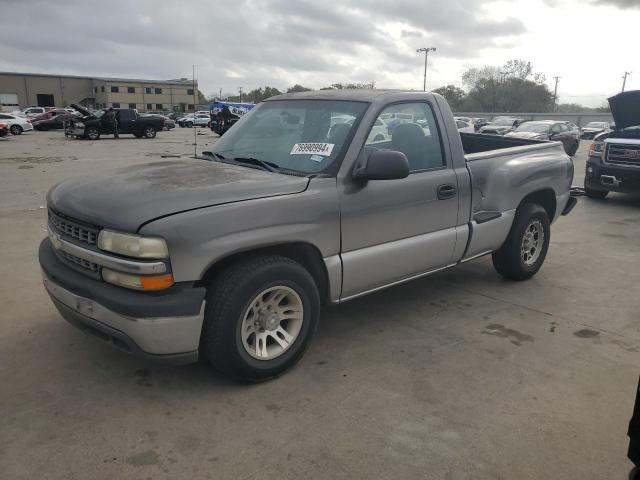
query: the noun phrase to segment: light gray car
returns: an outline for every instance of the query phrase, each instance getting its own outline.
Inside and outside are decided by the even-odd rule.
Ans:
[[[310,92],[277,96],[259,104],[199,159],[163,161],[127,168],[105,178],[65,181],[48,193],[49,237],[42,241],[39,254],[46,290],[65,319],[126,352],[175,363],[189,363],[202,356],[222,372],[245,381],[260,381],[277,375],[299,360],[317,328],[321,306],[345,301],[492,253],[495,267],[501,275],[514,280],[526,280],[541,268],[549,245],[551,223],[574,206],[570,191],[574,169],[560,143],[459,133],[449,106],[441,96],[425,93],[371,90]],[[388,139],[375,138],[375,121],[391,115],[421,120],[388,123]],[[337,116],[348,118],[344,123],[331,122]]]

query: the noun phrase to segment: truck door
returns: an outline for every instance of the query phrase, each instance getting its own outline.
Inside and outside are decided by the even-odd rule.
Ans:
[[[125,133],[127,134],[134,133],[136,125],[136,111],[129,109],[120,109],[117,111],[118,119],[118,123],[119,133]]]
[[[359,182],[349,176],[339,181],[341,216],[343,279],[342,300],[347,298],[438,269],[452,264],[457,233],[456,229],[458,210],[457,183],[451,160],[447,160],[439,127],[430,102],[410,102],[396,104],[386,107],[375,120],[363,149],[388,149],[403,152],[408,159],[411,173],[406,179]],[[383,139],[374,124],[385,123],[388,135]],[[399,118],[412,118],[408,121],[398,121]]]

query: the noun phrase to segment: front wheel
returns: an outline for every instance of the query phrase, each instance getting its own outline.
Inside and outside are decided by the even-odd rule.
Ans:
[[[518,281],[525,280],[536,274],[544,262],[548,249],[550,238],[550,221],[544,208],[536,204],[523,204],[517,209],[515,219],[508,236],[501,248],[492,255],[494,268],[505,278]]]
[[[13,125],[10,127],[10,131],[12,135],[19,135],[23,132],[23,128],[19,125]]]
[[[186,122],[186,127],[188,128],[192,128],[194,124],[192,123],[194,122],[188,122],[187,124]]]
[[[96,140],[100,138],[100,133],[98,129],[94,127],[90,127],[86,129],[85,134],[86,137],[91,140]]]
[[[320,304],[318,289],[309,272],[300,264],[286,257],[274,255],[252,257],[228,268],[212,284],[208,290],[204,322],[199,351],[217,369],[227,375],[244,382],[259,382],[275,377],[294,365],[301,357],[310,342],[318,323]]]
[[[156,134],[156,129],[150,126],[148,127],[146,127],[143,131],[143,136],[148,139],[155,138]]]

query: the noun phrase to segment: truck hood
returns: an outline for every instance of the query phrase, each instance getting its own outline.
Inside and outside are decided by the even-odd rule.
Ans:
[[[223,204],[267,197],[299,193],[307,188],[309,178],[269,172],[247,167],[198,159],[157,162],[120,169],[105,177],[67,180],[53,187],[47,195],[48,206],[59,213],[95,226],[135,233],[143,224],[155,219],[186,211]]]
[[[620,93],[608,99],[611,111],[617,129],[622,129],[640,125],[640,90],[635,91],[629,91]]]

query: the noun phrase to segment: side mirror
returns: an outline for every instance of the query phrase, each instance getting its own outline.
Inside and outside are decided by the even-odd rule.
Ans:
[[[409,164],[407,158],[402,152],[386,150],[375,150],[364,157],[364,162],[360,161],[353,172],[353,178],[359,180],[389,180],[406,178],[410,173]]]

